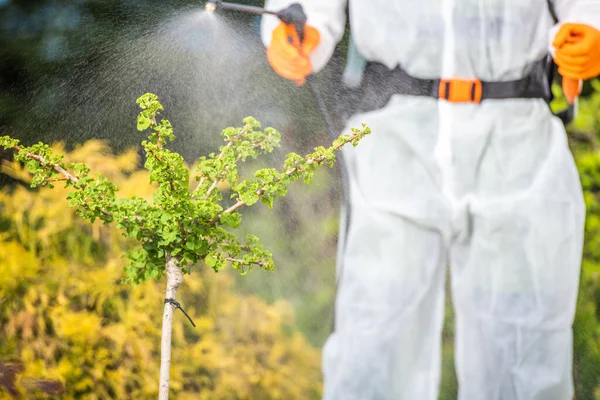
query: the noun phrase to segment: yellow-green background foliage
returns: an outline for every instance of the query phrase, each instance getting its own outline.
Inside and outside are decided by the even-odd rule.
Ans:
[[[59,183],[56,188],[33,191],[24,186],[1,192],[0,289],[0,359],[5,365],[24,366],[24,372],[18,375],[17,387],[24,398],[142,399],[155,397],[157,392],[164,283],[149,282],[134,288],[120,284],[125,243],[115,229],[97,224],[90,227],[76,217],[66,205],[65,192]],[[318,351],[309,345],[295,327],[293,310],[284,300],[269,305],[254,295],[241,296],[232,291],[232,275],[215,273],[205,268],[197,268],[186,278],[179,299],[196,324],[195,329],[179,311],[175,317],[171,384],[174,399],[317,399],[321,390]],[[123,195],[149,196],[151,192],[146,173],[133,170],[137,160],[134,151],[114,157],[102,142],[92,141],[70,153],[69,160],[88,162],[93,170],[109,176],[120,188]],[[26,180],[27,175],[14,164],[5,164],[3,170]],[[59,381],[64,393],[43,394],[57,387],[48,381]],[[0,389],[0,399],[9,398],[8,391]]]

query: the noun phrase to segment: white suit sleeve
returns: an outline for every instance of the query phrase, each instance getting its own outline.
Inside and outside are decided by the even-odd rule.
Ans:
[[[557,17],[561,23],[571,22],[587,24],[596,28],[596,29],[600,29],[600,0],[552,0],[554,4]]]
[[[600,30],[600,0],[550,0],[554,5],[555,12],[558,19],[559,23],[553,27],[550,33],[550,50],[554,55],[554,50],[552,43],[558,30],[563,23],[577,23],[586,24]]]
[[[265,4],[265,8],[276,11],[283,9],[293,3],[297,2],[301,4],[308,18],[307,24],[316,28],[320,34],[320,40],[319,44],[311,56],[311,60],[314,72],[317,72],[325,66],[331,57],[336,45],[341,39],[344,33],[346,18],[345,8],[348,0],[266,0]],[[275,16],[266,15],[262,17],[261,26],[261,34],[262,40],[265,46],[269,46],[271,41],[272,32],[280,22]]]

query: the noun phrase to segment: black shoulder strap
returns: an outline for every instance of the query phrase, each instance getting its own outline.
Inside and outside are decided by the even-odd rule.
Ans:
[[[575,117],[576,113],[576,105],[569,105],[566,109],[555,113],[556,116],[560,118],[565,125],[569,124]],[[554,61],[551,56],[548,56],[548,61],[547,72],[550,88],[557,73],[557,67]],[[555,24],[559,22],[559,20],[555,9],[553,0],[547,0],[548,9],[551,16]],[[549,99],[552,100],[553,96]]]
[[[549,11],[555,23],[559,22],[554,5],[553,0],[547,0],[548,8]]]

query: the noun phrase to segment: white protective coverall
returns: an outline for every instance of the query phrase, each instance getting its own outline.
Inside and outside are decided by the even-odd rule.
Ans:
[[[323,349],[324,395],[325,400],[434,400],[438,399],[444,302],[445,267],[450,264],[456,320],[455,359],[461,400],[571,400],[573,395],[572,370],[572,328],[578,287],[585,211],[580,183],[562,123],[542,99],[485,100],[480,104],[452,103],[432,98],[395,95],[384,108],[353,116],[346,128],[367,125],[373,132],[356,147],[344,151],[350,179],[351,220],[338,275],[335,329]],[[349,0],[350,27],[360,53],[369,60],[382,63],[391,69],[399,65],[416,78],[456,78],[501,81],[519,79],[528,73],[530,65],[546,55],[556,30],[545,0]],[[344,31],[346,0],[299,0],[308,16],[308,23],[320,31],[321,41],[311,58],[315,72],[325,66]],[[560,22],[581,22],[600,28],[600,0],[554,0]],[[274,17],[264,17],[262,25],[263,42],[268,46],[273,28],[280,22]],[[278,10],[293,2],[288,0],[266,0],[267,8]]]

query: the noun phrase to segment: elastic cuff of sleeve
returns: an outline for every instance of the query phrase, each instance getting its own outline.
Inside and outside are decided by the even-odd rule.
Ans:
[[[310,55],[313,72],[318,72],[326,66],[330,59],[335,49],[336,43],[334,39],[326,27],[326,23],[321,23],[317,19],[311,20],[309,17],[308,25],[312,26],[318,30],[320,35],[319,44]]]

